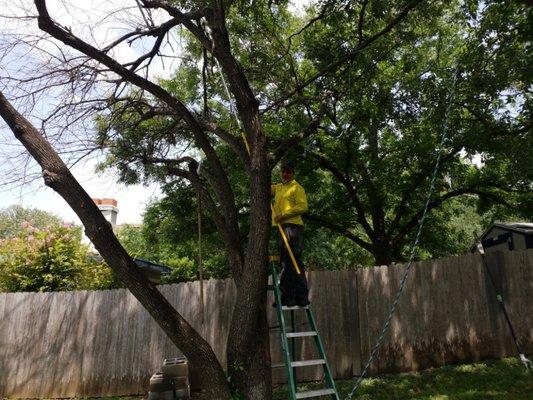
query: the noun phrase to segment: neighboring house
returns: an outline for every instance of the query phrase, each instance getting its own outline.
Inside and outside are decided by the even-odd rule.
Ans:
[[[146,260],[140,259],[134,259],[138,267],[149,280],[154,283],[160,283],[162,275],[170,273],[173,270],[169,267]],[[104,216],[110,223],[114,231],[121,225],[117,225],[117,216],[119,211],[117,200],[110,198],[101,198],[103,199],[93,198],[93,200]],[[101,256],[97,253],[92,244],[87,238],[84,238],[86,243],[88,243],[95,257],[101,260]]]
[[[484,248],[485,252],[516,250],[533,249],[533,223],[529,222],[510,222],[508,223],[493,223],[484,233],[481,237],[481,242]],[[476,252],[476,245],[471,247],[471,252]]]

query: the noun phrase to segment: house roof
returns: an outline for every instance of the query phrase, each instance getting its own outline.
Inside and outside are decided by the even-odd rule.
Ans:
[[[515,232],[527,234],[533,234],[533,222],[511,222],[505,223],[497,222],[492,224],[482,236],[482,237],[486,235],[493,227],[498,227],[504,229],[510,230]]]
[[[142,259],[137,258],[133,258],[138,267],[142,269],[146,269],[151,271],[155,273],[169,273],[173,270],[170,267],[150,261]]]
[[[533,235],[533,222],[494,222],[487,228],[481,236],[479,240],[483,240],[493,228],[498,228],[526,235]],[[477,240],[471,248],[471,252],[475,252],[477,249]]]

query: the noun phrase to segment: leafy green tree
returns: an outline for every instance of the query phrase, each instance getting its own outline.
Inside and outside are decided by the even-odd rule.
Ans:
[[[143,233],[143,225],[139,226],[130,224],[126,224],[115,227],[116,235],[120,242],[132,257],[137,258],[141,258],[155,261],[157,252],[145,239]]]
[[[300,152],[310,162],[304,168],[304,185],[316,194],[310,217],[317,224],[343,235],[373,255],[375,264],[384,264],[404,260],[423,211],[441,134],[446,123],[447,139],[443,146],[439,172],[428,212],[453,213],[463,212],[457,201],[442,209],[455,198],[474,195],[486,209],[500,203],[511,212],[531,217],[533,211],[532,192],[533,165],[526,154],[532,151],[530,79],[531,71],[528,66],[529,8],[512,2],[471,3],[453,2],[444,6],[437,3],[426,6],[434,12],[427,20],[421,21],[409,32],[382,40],[349,67],[323,80],[323,87],[333,93],[330,121]],[[360,27],[356,19],[346,24],[339,12],[307,31],[306,54],[319,68],[333,60],[342,59],[361,40]],[[436,215],[430,227],[444,238],[453,232],[459,233]],[[438,255],[446,253],[445,246],[452,250],[454,240],[444,240],[445,245],[426,254]],[[347,37],[346,46],[339,47],[332,44]],[[482,166],[472,163],[471,159],[481,156]],[[448,106],[451,112],[447,119],[445,115]],[[326,174],[315,170],[317,164]]]
[[[17,137],[40,164],[46,184],[58,191],[78,213],[92,242],[120,278],[146,308],[200,374],[211,398],[230,399],[232,390],[247,398],[271,398],[268,329],[265,310],[267,279],[266,263],[269,231],[269,183],[272,168],[289,150],[311,138],[301,150],[313,163],[308,168],[318,180],[306,184],[317,189],[318,221],[324,226],[339,227],[343,234],[371,253],[380,263],[402,255],[405,245],[419,218],[420,205],[431,168],[453,74],[448,68],[458,59],[465,65],[469,49],[475,56],[476,40],[463,29],[486,3],[492,10],[496,3],[466,2],[473,9],[462,10],[454,3],[401,0],[379,1],[317,1],[303,19],[293,13],[286,2],[208,1],[173,2],[142,0],[136,3],[140,11],[136,26],[103,44],[95,34],[86,41],[77,35],[81,27],[68,28],[49,14],[45,0],[35,0],[39,27],[61,45],[57,72],[68,71],[63,87],[74,87],[65,107],[74,99],[100,113],[97,143],[109,153],[107,165],[116,167],[125,183],[153,180],[196,192],[220,236],[237,291],[227,345],[227,363],[233,389],[228,386],[222,368],[208,344],[141,274],[91,201],[45,139],[0,95],[0,111]],[[479,170],[459,160],[464,141],[452,141],[445,146],[444,170],[451,180],[439,179],[432,210],[459,193],[482,193],[497,198],[501,182],[487,180],[479,187]],[[156,81],[147,73],[154,58],[165,54],[161,46],[177,27],[183,28],[179,40],[184,46],[174,78]],[[496,38],[505,37],[504,21],[523,23],[525,9],[513,3],[494,12],[498,23],[487,23],[486,42],[491,43],[491,28],[501,23]],[[450,126],[466,139],[480,133],[477,120],[454,109]],[[149,51],[130,61],[117,60],[112,52],[122,43],[136,43],[150,37]],[[476,89],[470,78],[477,67],[462,68],[456,99],[475,97]],[[492,133],[498,114],[492,113],[499,107],[484,110]],[[525,128],[513,119],[503,126],[513,132]],[[497,104],[501,89],[492,92],[488,105]],[[103,82],[113,85],[101,91],[90,88]],[[135,19],[129,9],[125,10],[127,20]],[[64,46],[76,50],[71,59]],[[503,41],[490,50],[507,47]],[[165,20],[153,21],[154,14]],[[493,58],[481,58],[491,64]],[[505,169],[506,162],[496,164]]]
[[[126,225],[121,226],[116,229],[117,238],[132,257],[150,261],[164,265],[172,269],[171,273],[161,277],[161,284],[167,284],[198,280],[199,276],[198,255],[199,248],[197,232],[190,229],[195,229],[196,221],[178,218],[173,212],[179,209],[178,215],[182,215],[180,203],[174,203],[175,197],[167,197],[162,200],[152,203],[147,208],[142,226]],[[202,237],[203,267],[202,279],[219,278],[229,278],[226,255],[223,246],[217,235],[212,232]]]

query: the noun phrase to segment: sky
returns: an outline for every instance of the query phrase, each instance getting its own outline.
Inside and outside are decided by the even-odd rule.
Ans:
[[[51,189],[45,186],[42,178],[38,178],[39,169],[35,162],[30,161],[28,166],[14,155],[25,152],[19,143],[14,139],[11,131],[0,118],[0,209],[16,204],[52,212],[68,222],[81,223],[78,218],[65,201]],[[92,198],[115,198],[118,202],[118,224],[142,222],[142,215],[148,203],[162,195],[158,184],[125,186],[117,183],[117,178],[112,171],[99,175],[95,173],[96,161],[90,160],[76,165],[71,171]],[[119,34],[128,21],[117,21],[108,17],[109,7],[120,8],[121,4],[131,6],[132,1],[118,0],[112,2],[93,0],[77,3],[73,12],[66,12],[60,0],[48,0],[47,4],[51,15],[61,20],[62,24],[73,27],[74,33],[83,37],[89,34],[81,28],[88,21],[99,21],[97,30],[91,32],[97,41],[108,42]],[[40,35],[35,20],[14,19],[10,17],[35,14],[31,1],[11,2],[0,0],[2,11],[0,15],[0,40],[5,43],[18,34]],[[19,77],[29,73],[42,61],[42,55],[35,51],[29,51],[24,48],[15,48],[5,52],[0,62],[0,76]],[[30,115],[20,112],[38,127],[40,118],[51,109],[55,99],[52,92],[38,100]],[[120,60],[136,59],[143,49],[141,45],[125,45],[117,46],[114,55]],[[150,72],[152,77],[170,75],[171,66],[169,62],[164,64],[155,59]],[[13,98],[16,89],[6,82],[0,89]],[[134,19],[139,16],[136,7],[129,9],[130,19]],[[50,43],[40,42],[40,47],[53,51],[54,47]],[[25,173],[20,174],[21,166],[25,168]],[[16,174],[16,179],[11,179]]]
[[[116,177],[112,174],[99,175],[93,172],[95,167],[94,163],[88,162],[71,169],[72,173],[92,198],[113,198],[117,200],[119,212],[117,219],[117,224],[137,224],[142,222],[142,216],[147,204],[161,196],[159,185],[153,184],[148,186],[138,185],[125,186],[116,182]],[[66,221],[81,224],[80,220],[65,201],[54,191],[44,185],[42,179],[36,179],[35,181],[22,185],[0,188],[0,208],[4,208],[14,204],[22,205],[26,207],[37,208],[56,214]]]

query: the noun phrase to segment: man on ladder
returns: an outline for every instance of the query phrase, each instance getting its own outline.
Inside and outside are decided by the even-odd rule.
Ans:
[[[286,369],[290,400],[328,396],[332,400],[339,400],[333,377],[317,327],[313,314],[309,305],[307,281],[305,275],[305,270],[301,259],[303,239],[303,222],[300,215],[308,211],[306,195],[304,189],[294,180],[294,167],[289,161],[283,161],[281,169],[282,184],[272,185],[271,191],[275,199],[272,209],[272,224],[278,228],[279,236],[280,263],[282,267],[281,276],[278,283],[278,279],[275,256],[270,259],[270,268],[273,283],[269,289],[273,290],[277,308],[277,315],[279,324],[283,357],[283,364],[278,364],[272,367],[278,367],[282,366]],[[306,368],[311,366],[321,366],[324,373],[324,378],[322,386],[314,390],[299,390],[296,374],[296,368]],[[312,338],[319,358],[313,359],[299,359],[296,353],[296,341]],[[297,331],[294,321],[294,312],[304,312],[306,317],[309,330],[303,331]],[[285,312],[290,312],[291,327],[287,326],[285,319]]]
[[[280,279],[281,299],[282,306],[297,306],[304,307],[310,304],[308,297],[308,289],[304,266],[301,259],[303,247],[303,221],[301,215],[309,210],[305,190],[294,178],[294,166],[289,160],[283,160],[281,167],[281,184],[272,184],[271,193],[274,198],[274,204],[272,210],[272,226],[280,225],[286,236],[299,270],[294,266],[289,253],[281,237],[279,239],[280,264],[282,268]]]

